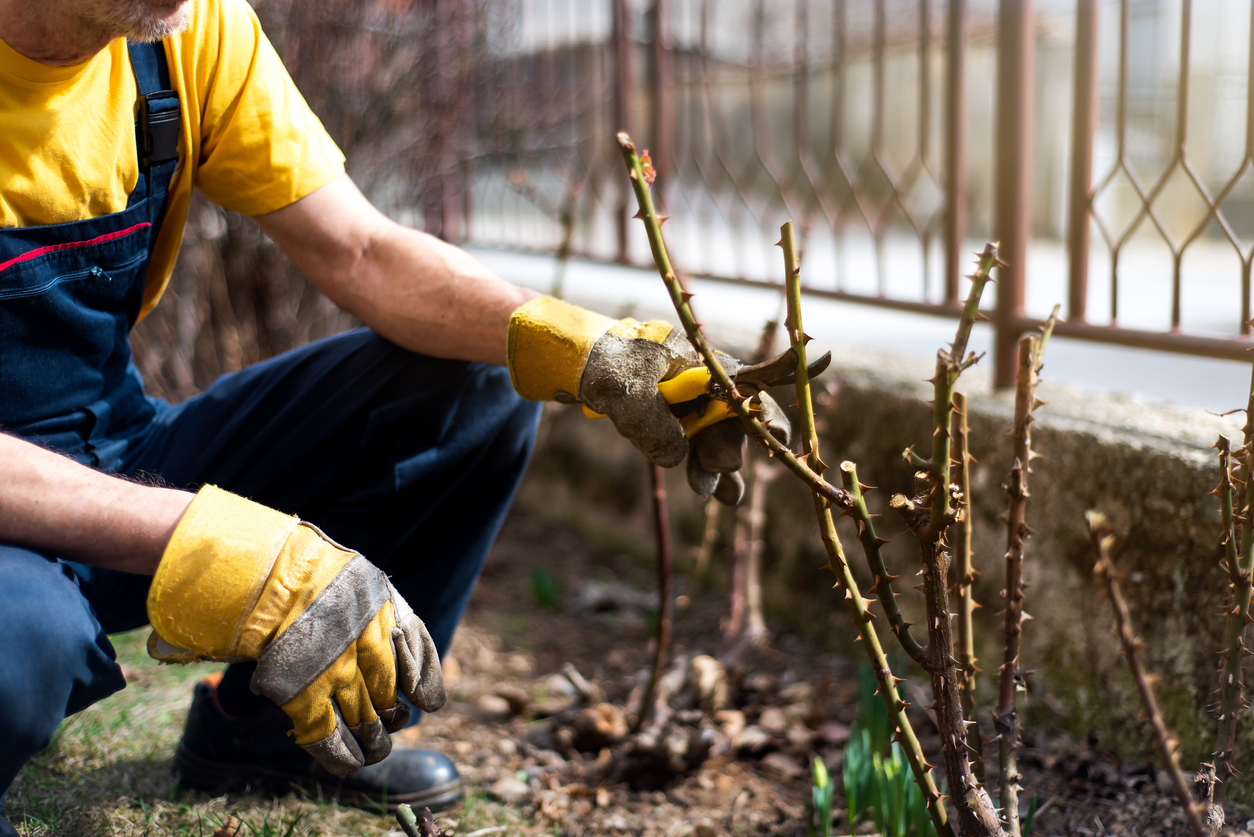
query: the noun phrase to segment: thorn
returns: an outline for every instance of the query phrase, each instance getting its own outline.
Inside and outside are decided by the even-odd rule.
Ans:
[[[658,224],[659,228],[667,221],[672,217],[669,215],[657,215]]]

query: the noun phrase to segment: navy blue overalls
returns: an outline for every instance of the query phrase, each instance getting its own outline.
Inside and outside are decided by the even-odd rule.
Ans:
[[[125,211],[73,223],[0,230],[0,430],[63,452],[84,464],[121,475],[155,475],[171,486],[192,489],[209,482],[308,520],[383,567],[426,624],[443,655],[530,455],[539,410],[516,396],[502,367],[417,356],[364,329],[320,341],[217,380],[206,392],[175,407],[144,396],[127,337],[140,309],[147,266],[165,211],[169,183],[178,163],[179,102],[169,83],[162,45],[131,45],[130,58],[143,103],[137,129],[141,174]],[[0,541],[0,795],[26,761],[49,742],[60,721],[125,686],[108,634],[145,625],[148,577],[85,566]],[[0,802],[0,832],[6,830]]]

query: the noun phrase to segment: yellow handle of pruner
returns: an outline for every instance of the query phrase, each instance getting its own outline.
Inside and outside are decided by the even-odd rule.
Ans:
[[[695,366],[684,371],[669,379],[658,384],[658,389],[669,404],[681,403],[692,400],[708,391],[711,374],[705,366]],[[695,412],[681,418],[680,421],[688,437],[725,418],[731,413],[729,406],[724,402],[714,401],[709,403],[703,414],[699,415]],[[584,405],[583,412],[588,418],[595,419],[605,418],[604,414],[599,413]]]

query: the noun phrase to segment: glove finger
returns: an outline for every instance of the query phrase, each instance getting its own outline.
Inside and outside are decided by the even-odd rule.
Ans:
[[[412,713],[410,707],[399,696],[397,685],[397,671],[398,655],[392,639],[392,631],[396,626],[394,605],[389,600],[363,633],[357,644],[359,668],[372,705],[387,732],[395,732],[407,725]]]
[[[692,450],[702,469],[711,473],[720,474],[739,471],[743,464],[743,454],[745,431],[743,423],[733,416],[709,427],[697,434],[691,441]]]
[[[389,588],[386,592],[388,599],[373,619],[362,632],[356,641],[357,664],[372,706],[376,712],[392,707],[398,702],[397,679],[397,659],[391,633],[396,624],[395,606],[391,600],[392,592]]]
[[[735,506],[742,500],[745,489],[745,484],[741,475],[737,472],[720,474],[718,483],[714,491],[714,497],[725,505]]]
[[[701,467],[697,457],[693,451],[688,457],[686,470],[688,482],[693,491],[703,497],[710,496],[717,484],[719,475],[708,471]]]
[[[329,682],[324,680],[311,687],[281,709],[293,720],[297,743],[330,773],[341,776],[354,772],[367,763],[361,747],[345,722],[338,706],[328,693]]]
[[[630,441],[652,462],[663,467],[673,467],[681,462],[688,451],[688,440],[678,420],[670,411],[664,397],[653,387],[652,393],[634,397],[626,395],[611,405],[606,412],[619,434]]]
[[[336,692],[336,702],[342,721],[357,744],[366,765],[377,763],[391,752],[391,741],[372,705],[366,684],[360,672],[356,671],[347,683]]]
[[[764,392],[758,395],[763,410],[758,417],[760,421],[780,443],[786,446],[790,445],[792,428],[789,420],[783,410],[774,399]]]
[[[420,709],[430,712],[440,709],[446,701],[446,695],[438,652],[423,622],[413,612],[409,605],[389,583],[397,623],[390,633],[396,653],[397,667],[397,685],[406,698]]]
[[[406,702],[398,699],[395,705],[389,708],[378,710],[378,714],[381,722],[389,733],[394,733],[408,726],[412,715],[412,710]]]

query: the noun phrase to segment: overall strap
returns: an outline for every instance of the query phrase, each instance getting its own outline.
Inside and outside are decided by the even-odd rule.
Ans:
[[[161,179],[161,192],[168,188],[169,179],[177,166],[181,125],[180,103],[178,93],[171,89],[168,67],[163,42],[128,42],[128,51],[140,96],[138,117],[136,123],[136,143],[141,183],[137,183],[132,198],[149,196],[155,184],[151,182],[154,177]]]

